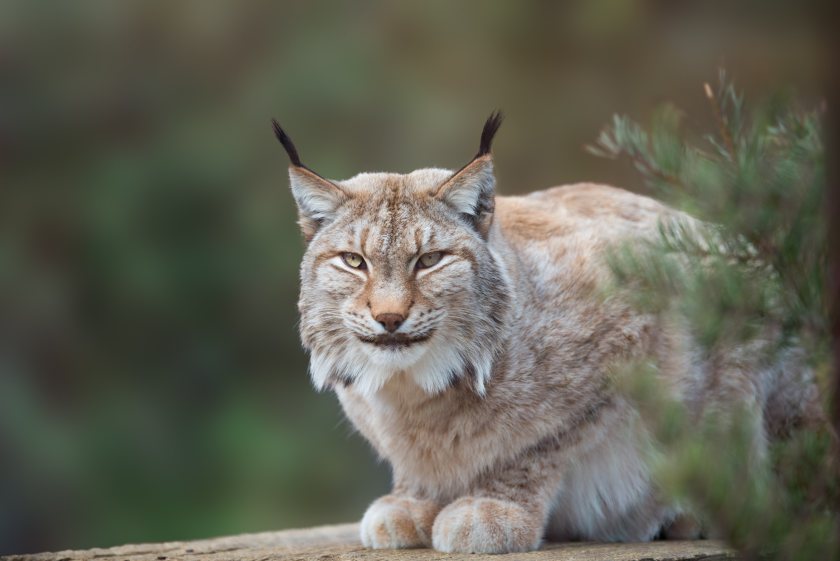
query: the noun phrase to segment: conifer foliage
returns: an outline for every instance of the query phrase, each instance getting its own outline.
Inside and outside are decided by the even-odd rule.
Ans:
[[[630,159],[656,196],[704,221],[702,229],[677,222],[661,224],[661,238],[647,247],[625,247],[611,255],[617,286],[631,296],[637,307],[678,317],[687,323],[705,353],[711,356],[720,348],[746,348],[753,359],[770,363],[786,352],[801,352],[816,374],[824,395],[828,395],[831,345],[828,316],[826,223],[822,207],[826,188],[825,155],[822,126],[824,110],[803,110],[790,98],[777,96],[750,108],[722,69],[717,89],[706,84],[703,89],[710,105],[707,134],[699,135],[683,129],[684,114],[671,105],[657,110],[648,128],[618,115],[587,150],[600,157]],[[647,416],[665,453],[651,456],[666,492],[703,513],[705,527],[729,540],[745,558],[796,559],[838,559],[838,485],[835,439],[827,426],[792,431],[786,441],[772,445],[767,471],[750,462],[749,411],[724,420],[710,415],[698,426],[687,418],[683,410],[657,389],[656,373],[648,360],[617,368],[615,379]]]

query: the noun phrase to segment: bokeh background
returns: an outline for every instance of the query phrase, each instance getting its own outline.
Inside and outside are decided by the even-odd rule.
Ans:
[[[834,60],[822,37],[820,3],[788,1],[699,2],[602,0],[576,2],[486,1],[361,2],[122,1],[37,2],[8,0],[0,3],[0,553],[201,537],[359,519],[367,502],[388,489],[389,473],[343,418],[335,398],[311,389],[296,332],[297,267],[303,249],[287,184],[285,155],[272,136],[268,119],[277,117],[295,140],[305,163],[327,177],[345,178],[363,170],[407,171],[428,166],[458,167],[475,153],[482,122],[492,108],[503,108],[508,118],[494,144],[500,192],[510,194],[578,180],[606,181],[642,192],[644,183],[628,164],[597,159],[582,149],[617,112],[643,121],[662,102],[673,102],[692,116],[688,125],[702,132],[713,125],[701,84],[715,81],[722,63],[748,96],[793,90],[807,103],[818,103]]]

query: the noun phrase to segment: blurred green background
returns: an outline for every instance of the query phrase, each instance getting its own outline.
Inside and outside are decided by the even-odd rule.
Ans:
[[[303,250],[286,177],[287,158],[272,136],[268,119],[276,116],[295,140],[305,163],[328,177],[344,178],[364,170],[404,171],[429,166],[459,167],[476,151],[481,123],[493,108],[502,108],[508,117],[495,145],[499,190],[510,194],[578,180],[604,181],[643,191],[642,180],[628,164],[597,159],[582,150],[617,111],[644,120],[664,100],[712,119],[702,89],[723,63],[746,94],[795,88],[802,99],[819,102],[823,82],[834,61],[821,39],[818,3],[789,1],[699,2],[600,0],[580,2],[248,2],[220,1],[138,2],[0,2],[0,553],[190,538],[359,519],[367,502],[388,489],[388,472],[344,419],[334,398],[311,389],[296,332],[297,265]],[[692,127],[708,131],[710,123],[691,122]]]

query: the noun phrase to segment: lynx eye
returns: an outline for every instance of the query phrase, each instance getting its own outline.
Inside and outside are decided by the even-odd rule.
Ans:
[[[421,255],[416,264],[416,269],[424,269],[432,267],[438,263],[439,263],[443,256],[443,252],[432,252]]]
[[[362,256],[358,254],[350,252],[341,253],[341,257],[345,264],[352,268],[363,270],[367,268],[366,262]]]

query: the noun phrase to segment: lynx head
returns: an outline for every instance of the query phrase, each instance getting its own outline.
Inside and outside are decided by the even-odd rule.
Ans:
[[[274,121],[275,134],[290,156],[290,186],[299,211],[299,224],[308,245],[301,265],[300,324],[302,342],[310,354],[310,372],[316,388],[349,385],[370,396],[396,376],[432,394],[458,383],[465,383],[482,395],[500,342],[508,307],[508,282],[500,262],[488,245],[493,219],[495,181],[490,147],[502,117],[496,112],[486,121],[477,155],[460,170],[420,169],[407,174],[363,173],[346,180],[327,180],[302,164],[292,141]]]

